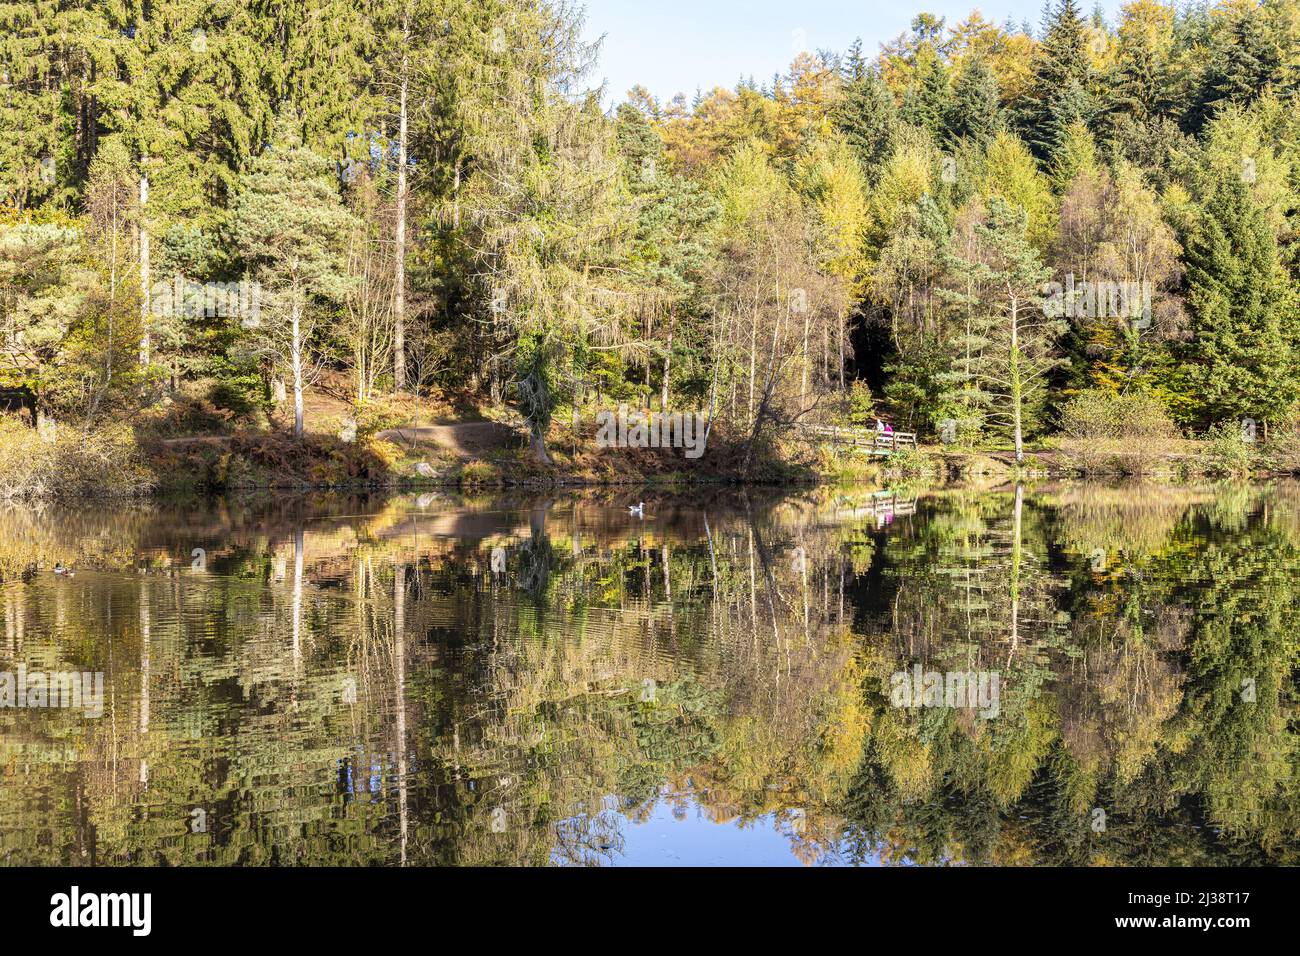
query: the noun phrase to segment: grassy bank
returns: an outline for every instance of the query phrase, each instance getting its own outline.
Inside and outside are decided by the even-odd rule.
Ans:
[[[157,494],[222,492],[252,489],[308,490],[337,489],[417,490],[442,487],[488,489],[520,486],[641,484],[685,488],[703,483],[800,484],[820,482],[873,483],[1011,480],[1017,477],[1149,477],[1177,483],[1220,477],[1259,477],[1300,472],[1295,440],[1248,443],[1222,436],[1207,440],[1180,440],[1175,447],[1057,441],[1029,448],[1019,468],[1012,449],[924,446],[886,458],[790,438],[773,440],[756,449],[746,465],[746,441],[721,431],[712,436],[707,454],[693,462],[677,450],[597,448],[589,436],[556,425],[548,437],[553,465],[540,466],[529,452],[523,434],[502,422],[478,421],[389,428],[382,416],[351,432],[348,425],[334,433],[314,432],[299,441],[283,428],[238,429],[225,433],[167,437],[148,427],[121,425],[84,431],[63,425],[52,438],[13,418],[0,415],[0,500],[40,501],[74,497],[125,498]]]
[[[513,408],[481,406],[465,398],[392,396],[359,404],[347,395],[345,382],[308,393],[309,428],[299,440],[284,409],[273,406],[234,412],[215,403],[203,389],[182,390],[138,412],[129,422],[107,421],[88,426],[66,423],[37,430],[22,415],[0,414],[0,500],[46,500],[81,497],[124,497],[266,489],[294,491],[333,489],[415,490],[451,487],[474,489],[559,485],[654,485],[669,488],[706,484],[882,483],[1010,480],[1019,477],[1149,477],[1173,482],[1300,473],[1300,438],[1293,429],[1277,430],[1252,442],[1241,428],[1221,427],[1198,439],[1183,438],[1161,414],[1117,400],[1071,405],[1062,433],[1029,446],[1019,465],[1011,444],[993,438],[970,446],[926,445],[881,458],[862,449],[814,440],[795,428],[767,428],[756,438],[721,421],[711,428],[706,452],[694,459],[680,449],[601,447],[593,414],[557,416],[545,436],[551,464],[541,465],[531,451],[523,422]]]

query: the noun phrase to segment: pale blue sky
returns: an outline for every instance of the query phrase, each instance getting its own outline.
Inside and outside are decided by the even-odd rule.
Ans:
[[[931,12],[956,24],[977,7],[986,19],[1001,25],[1009,16],[1016,24],[1028,19],[1037,30],[1043,8],[1040,0],[774,0],[585,0],[588,39],[606,36],[596,79],[608,79],[607,102],[622,102],[629,87],[639,82],[663,100],[681,91],[691,97],[697,88],[733,87],[741,76],[752,75],[761,85],[787,69],[800,42],[810,51],[821,49],[845,50],[858,35],[872,57],[882,43],[904,32],[917,12]],[[1103,0],[1101,7],[1112,22],[1122,0]],[[1086,0],[1080,6],[1090,14],[1094,4]]]

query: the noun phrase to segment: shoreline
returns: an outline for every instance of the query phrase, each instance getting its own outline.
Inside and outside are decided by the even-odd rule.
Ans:
[[[386,481],[318,482],[314,483],[276,482],[211,486],[195,483],[164,484],[141,491],[121,492],[107,488],[41,496],[0,496],[0,506],[37,506],[87,501],[124,502],[172,501],[189,497],[208,498],[264,494],[285,495],[415,495],[431,493],[493,494],[516,492],[551,492],[644,489],[658,493],[681,494],[694,490],[749,489],[768,491],[874,487],[882,490],[910,485],[938,489],[963,488],[990,490],[1016,484],[1060,483],[1065,484],[1156,485],[1173,489],[1190,489],[1217,483],[1263,484],[1300,478],[1296,471],[1270,469],[1238,474],[1166,471],[1136,473],[1113,470],[1094,471],[1026,468],[1020,471],[1008,468],[971,471],[948,469],[905,475],[847,476],[827,474],[799,478],[769,479],[722,475],[683,478],[650,475],[623,479],[601,479],[577,476],[504,478],[493,481],[467,481],[451,476],[437,479],[404,477]]]
[[[299,440],[280,430],[162,437],[126,424],[84,432],[66,430],[52,443],[32,432],[10,429],[6,460],[0,463],[0,502],[40,502],[83,499],[124,500],[257,492],[292,493],[394,494],[445,491],[557,490],[641,487],[683,492],[693,488],[803,488],[835,485],[888,487],[919,483],[935,486],[1051,481],[1149,481],[1179,487],[1220,480],[1272,481],[1300,475],[1300,464],[1286,446],[1235,444],[1232,448],[1192,439],[1157,442],[1052,438],[1026,449],[1020,464],[1009,447],[970,448],[926,444],[884,456],[854,446],[792,438],[763,443],[751,454],[743,438],[717,433],[705,459],[688,460],[671,450],[599,447],[581,434],[553,432],[548,443],[552,464],[539,465],[517,432],[493,422],[424,426],[433,438],[406,426],[347,436],[316,432]]]

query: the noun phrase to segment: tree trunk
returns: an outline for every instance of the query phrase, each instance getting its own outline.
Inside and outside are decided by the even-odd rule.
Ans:
[[[672,361],[672,351],[675,326],[675,310],[670,316],[670,322],[667,335],[666,350],[661,389],[661,401],[660,409],[665,415],[668,411],[670,380],[670,373]]]
[[[147,737],[150,725],[150,695],[151,607],[147,584],[142,580],[140,584],[139,601],[140,638],[141,642],[140,664],[139,736],[143,739]],[[148,783],[148,764],[142,752],[140,767],[140,780],[143,785]]]
[[[405,615],[406,585],[406,564],[398,561],[394,570],[394,692],[395,720],[394,724],[397,773],[400,847],[400,860],[403,866],[407,861],[408,817],[408,773],[406,743],[406,661],[405,648],[406,638]]]
[[[293,381],[295,419],[295,437],[301,439],[304,435],[303,374],[303,361],[300,323],[301,303],[296,295],[292,308],[292,333],[291,360]]]
[[[291,601],[292,657],[294,674],[298,672],[301,656],[302,635],[301,634],[303,595],[305,537],[303,526],[295,528],[294,549],[294,566]]]
[[[406,387],[405,330],[406,326],[405,291],[408,123],[407,118],[408,75],[408,56],[403,53],[400,81],[398,155],[395,243],[394,336],[394,384],[397,391],[404,391]],[[403,16],[403,41],[404,49],[409,46],[409,12]]]
[[[801,387],[800,400],[800,412],[804,411],[807,407],[807,395],[809,380],[809,370],[810,358],[809,349],[810,311],[805,307],[804,312],[804,325],[803,329]]]
[[[536,461],[545,466],[551,466],[553,462],[547,450],[544,435],[538,430],[534,428],[530,430],[530,449]]]
[[[148,199],[148,178],[142,174],[139,181],[139,199],[140,211],[139,234],[141,302],[141,334],[139,354],[139,363],[144,366],[149,364],[151,351],[150,320],[151,303],[150,298],[150,274],[151,270],[150,251],[150,239],[145,218],[145,209]]]
[[[1010,573],[1011,596],[1010,609],[1010,647],[1008,657],[1008,667],[1017,648],[1019,633],[1018,626],[1019,620],[1020,584],[1022,557],[1022,521],[1024,490],[1022,484],[1017,482],[1013,510],[1012,559]]]
[[[1020,354],[1018,340],[1018,303],[1013,298],[1011,306],[1011,344],[1009,370],[1009,378],[1013,411],[1013,419],[1015,454],[1017,465],[1023,464],[1024,457],[1022,431],[1022,384],[1020,374]]]

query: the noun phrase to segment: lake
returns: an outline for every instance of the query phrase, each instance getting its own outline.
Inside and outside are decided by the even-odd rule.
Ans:
[[[640,515],[630,494],[606,492],[470,497],[451,493],[371,499],[322,496],[0,509],[0,857],[6,865],[1232,865],[1300,862],[1295,683],[1300,612],[1300,486],[1059,485],[883,492],[854,488],[647,491]]]

